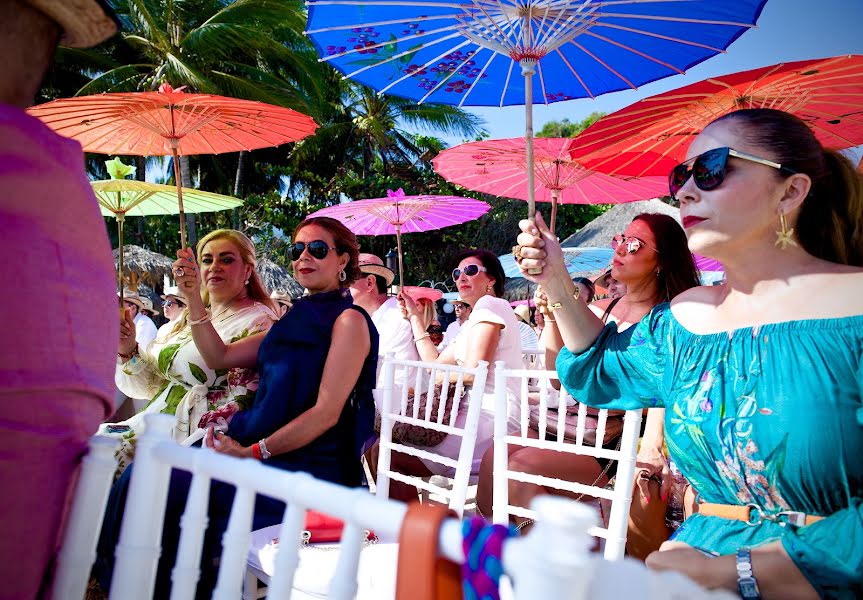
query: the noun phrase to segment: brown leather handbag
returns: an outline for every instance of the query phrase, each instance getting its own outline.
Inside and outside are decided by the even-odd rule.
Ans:
[[[412,502],[408,507],[399,535],[399,549],[396,588],[396,600],[463,600],[460,566],[438,555],[438,535],[441,524],[446,517],[455,515],[445,507],[428,505]]]

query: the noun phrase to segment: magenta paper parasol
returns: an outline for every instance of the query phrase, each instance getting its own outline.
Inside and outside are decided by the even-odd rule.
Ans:
[[[476,219],[490,210],[490,206],[486,203],[475,199],[453,196],[424,195],[406,196],[401,188],[396,191],[388,190],[387,197],[354,201],[325,208],[315,212],[309,217],[318,217],[325,216],[337,219],[350,229],[355,235],[382,235],[395,234],[397,239],[399,266],[399,285],[404,286],[403,269],[403,256],[401,244],[401,234],[430,231],[464,223]]]

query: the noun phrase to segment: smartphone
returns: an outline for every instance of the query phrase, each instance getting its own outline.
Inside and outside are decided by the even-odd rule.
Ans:
[[[107,424],[107,433],[126,433],[130,431],[131,427],[127,425]]]

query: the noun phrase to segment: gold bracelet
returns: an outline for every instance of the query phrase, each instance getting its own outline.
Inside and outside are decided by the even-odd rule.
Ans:
[[[204,324],[211,321],[211,312],[208,310],[206,310],[205,315],[199,319],[192,319],[190,314],[186,322],[191,326]]]
[[[563,306],[559,301],[554,303],[548,304],[548,308],[550,312],[554,312],[556,310],[561,308]],[[573,295],[574,300],[578,301],[580,297],[580,288],[576,286],[575,291]]]

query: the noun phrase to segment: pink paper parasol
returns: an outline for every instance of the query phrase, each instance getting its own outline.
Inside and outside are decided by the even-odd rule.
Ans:
[[[416,300],[421,298],[425,298],[433,302],[435,302],[443,297],[443,292],[437,289],[421,286],[403,286],[401,289],[405,292],[412,298]]]
[[[399,267],[399,285],[404,286],[401,234],[435,230],[467,222],[476,219],[490,210],[490,206],[484,202],[473,199],[454,196],[420,195],[406,196],[401,188],[397,191],[387,190],[388,197],[354,201],[325,208],[315,212],[310,217],[326,216],[339,220],[357,235],[381,235],[396,234],[397,240]]]
[[[667,177],[624,178],[606,175],[589,170],[569,156],[575,141],[571,138],[539,138],[534,140],[534,167],[536,182],[535,197],[538,202],[552,202],[551,227],[553,232],[558,203],[599,204],[614,204],[654,198],[668,193]],[[441,152],[434,160],[435,171],[446,179],[472,190],[500,196],[528,200],[530,194],[525,137],[467,143]]]

